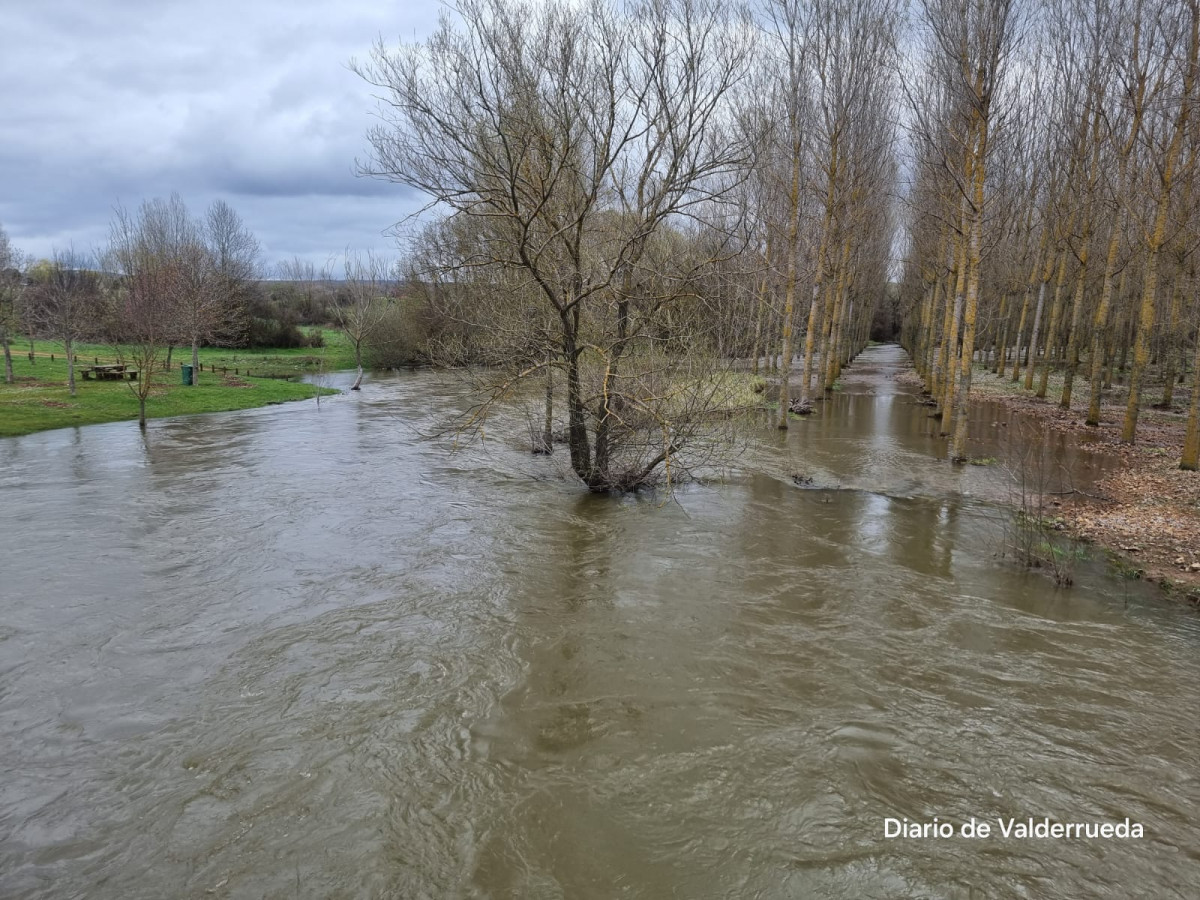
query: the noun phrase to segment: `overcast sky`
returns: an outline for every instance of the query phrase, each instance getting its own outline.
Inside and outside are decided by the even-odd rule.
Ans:
[[[267,263],[298,255],[319,263],[349,247],[397,254],[388,228],[422,204],[406,187],[354,176],[355,158],[367,154],[365,136],[375,104],[369,87],[347,69],[351,57],[365,58],[380,35],[389,45],[426,36],[436,23],[440,6],[433,0],[43,0],[5,0],[0,23],[0,218],[15,246],[39,257],[69,245],[86,252],[104,242],[114,206],[136,207],[142,200],[178,191],[196,215],[218,197],[230,203],[259,238]]]

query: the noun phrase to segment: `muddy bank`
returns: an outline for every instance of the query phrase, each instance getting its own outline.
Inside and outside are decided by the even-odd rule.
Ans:
[[[1100,427],[1084,425],[1083,398],[1070,411],[1059,407],[1053,388],[1042,400],[1004,378],[980,369],[973,378],[972,402],[993,402],[1048,432],[1069,436],[1117,461],[1086,491],[1073,494],[1062,502],[1063,520],[1076,536],[1110,552],[1121,567],[1196,603],[1200,603],[1200,473],[1183,471],[1178,468],[1186,423],[1182,414],[1149,408],[1141,412],[1137,444],[1130,446],[1119,441],[1125,406],[1109,403],[1102,405]],[[898,381],[920,389],[924,382],[912,371],[897,376]]]

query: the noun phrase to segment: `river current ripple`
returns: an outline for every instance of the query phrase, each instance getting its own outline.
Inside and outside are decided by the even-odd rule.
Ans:
[[[766,435],[758,473],[680,489],[676,500],[593,498],[561,475],[562,460],[535,458],[504,436],[454,453],[432,431],[465,402],[462,389],[443,374],[377,375],[360,394],[323,402],[182,419],[70,429],[0,442],[0,895],[9,898],[313,897],[732,898],[1195,897],[1199,859],[1200,627],[1193,612],[1083,560],[1069,592],[1001,554],[1008,515],[991,502],[996,472],[941,462],[923,407],[884,378],[848,391],[783,439]],[[999,836],[996,818],[1138,822],[1144,839],[1019,839]],[[885,817],[933,820],[956,822],[975,815],[994,824],[988,840],[884,838]],[[855,367],[886,375],[903,362],[896,348],[874,348]],[[978,441],[997,423],[977,421]]]

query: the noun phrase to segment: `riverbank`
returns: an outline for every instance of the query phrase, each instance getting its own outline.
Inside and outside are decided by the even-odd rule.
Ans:
[[[206,348],[199,351],[201,369],[196,386],[183,386],[178,363],[190,360],[190,353],[175,351],[171,371],[157,377],[146,407],[148,418],[238,410],[314,398],[317,390],[313,385],[284,379],[352,366],[353,359],[342,335],[327,331],[325,348],[247,350],[224,348]],[[11,437],[58,428],[137,419],[139,402],[127,382],[83,380],[82,367],[113,361],[112,348],[96,344],[81,344],[77,349],[76,395],[72,398],[67,387],[67,364],[60,345],[39,341],[34,343],[34,361],[29,359],[27,342],[13,347],[15,384],[0,384],[0,436]],[[337,393],[325,387],[325,393]]]
[[[1063,520],[1075,536],[1110,553],[1122,569],[1163,586],[1169,591],[1200,604],[1200,473],[1178,469],[1186,421],[1177,402],[1175,410],[1144,408],[1139,418],[1138,442],[1131,446],[1119,441],[1125,406],[1121,395],[1105,396],[1099,428],[1083,424],[1086,398],[1081,396],[1070,411],[1060,408],[1061,376],[1052,375],[1046,399],[1040,399],[1007,377],[1000,378],[978,365],[973,376],[971,399],[993,401],[1036,422],[1049,431],[1076,436],[1078,440],[1120,462],[1116,468],[1100,477],[1092,491],[1072,495],[1063,502]],[[923,387],[920,377],[911,371],[900,377],[907,383]]]

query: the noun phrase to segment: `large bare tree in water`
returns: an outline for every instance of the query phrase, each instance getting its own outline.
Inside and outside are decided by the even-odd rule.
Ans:
[[[672,343],[672,310],[695,295],[698,273],[729,248],[719,240],[685,240],[696,219],[717,220],[746,171],[754,141],[736,128],[730,102],[751,61],[748,22],[722,0],[656,0],[614,8],[605,2],[525,4],[504,0],[465,0],[426,42],[391,50],[380,44],[357,71],[380,90],[382,123],[370,133],[371,156],[362,171],[413,187],[456,215],[485,221],[483,242],[470,250],[465,265],[520,273],[554,330],[546,353],[515,374],[524,377],[555,366],[565,382],[568,443],[572,469],[591,490],[635,489],[655,478],[696,434],[695,424],[712,405],[715,382],[695,371],[697,336]]]

